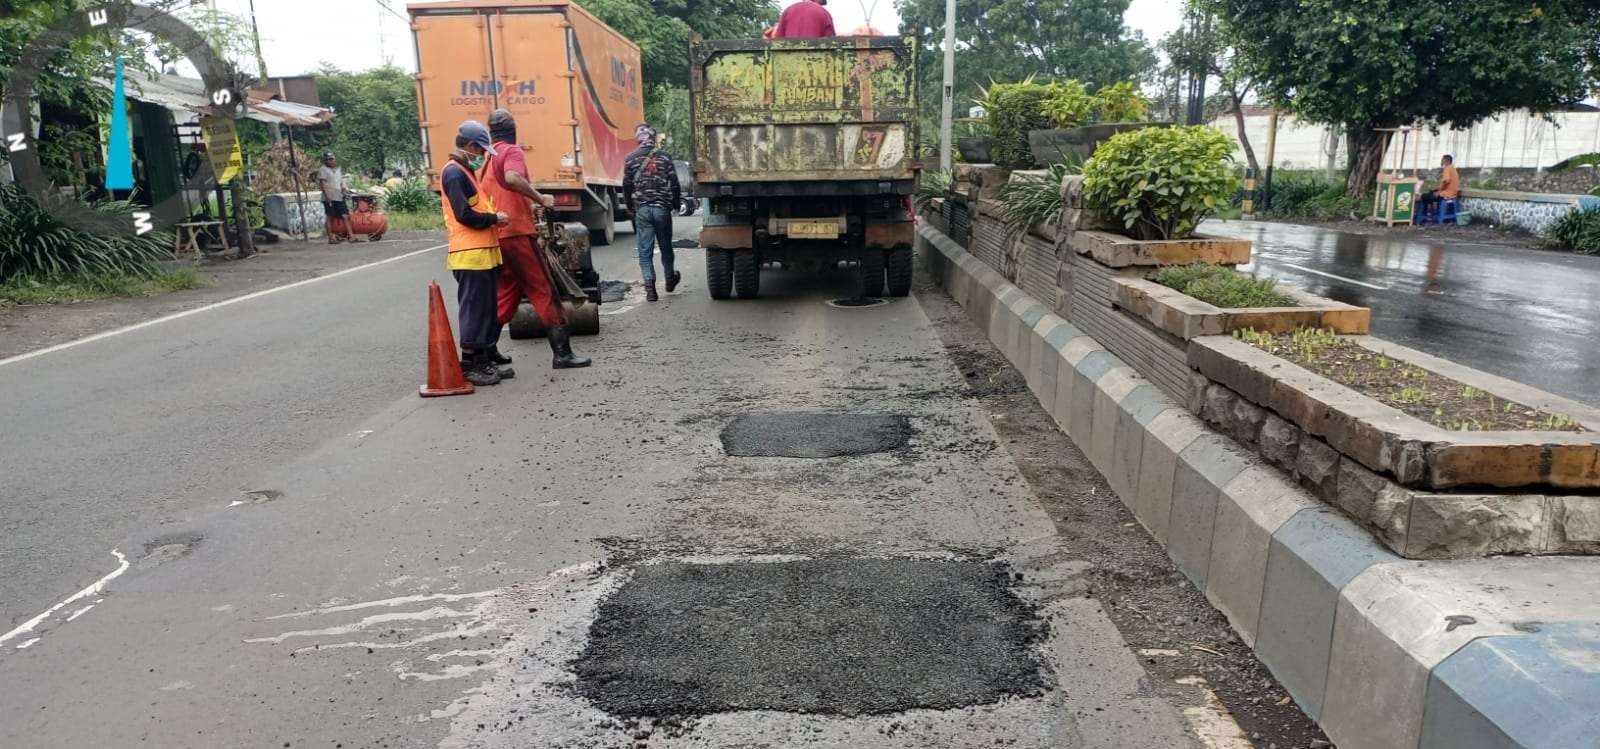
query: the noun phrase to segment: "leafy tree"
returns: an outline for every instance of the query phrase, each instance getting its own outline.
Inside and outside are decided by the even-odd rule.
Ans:
[[[1093,88],[1145,77],[1155,69],[1156,59],[1146,40],[1122,22],[1130,0],[962,0],[957,6],[956,92],[960,103],[990,81],[1019,81],[1032,74],[1042,79],[1075,79]],[[904,33],[915,35],[923,47],[920,72],[924,105],[936,113],[941,102],[945,0],[896,0]]]
[[[646,120],[668,137],[667,151],[676,158],[686,160],[692,159],[692,133],[689,108],[690,104],[689,92],[687,88],[658,84],[650,93],[646,111]]]
[[[1247,133],[1243,106],[1255,85],[1226,32],[1209,21],[1193,22],[1200,19],[1201,13],[1191,11],[1189,24],[1165,37],[1160,45],[1168,60],[1167,76],[1178,79],[1191,74],[1202,83],[1197,90],[1190,90],[1190,96],[1200,95],[1199,101],[1190,103],[1199,120],[1209,122],[1218,111],[1231,110],[1234,115],[1236,131],[1250,169],[1259,175],[1261,168]],[[1219,102],[1213,97],[1204,97],[1203,82],[1212,78],[1216,79],[1227,102]],[[1170,92],[1173,97],[1171,115],[1174,121],[1186,119],[1195,124],[1195,120],[1183,116],[1179,102],[1181,84]]]
[[[1462,129],[1503,110],[1522,108],[1546,112],[1582,99],[1594,85],[1600,3],[1595,0],[1476,0],[1467,4],[1448,0],[1306,0],[1288,4],[1277,0],[1196,0],[1223,23],[1249,74],[1258,80],[1263,94],[1309,121],[1343,126],[1351,155],[1345,191],[1354,196],[1370,190],[1380,166],[1384,138],[1373,129],[1418,123]]]
[[[734,38],[757,38],[766,27],[776,22],[778,11],[771,0],[578,0],[579,4],[641,47],[642,67],[648,94],[653,104],[656,96],[668,93],[660,84],[680,88],[688,87],[688,42],[691,32],[711,39]]]
[[[413,79],[401,69],[391,66],[353,73],[344,72],[325,63],[318,72],[320,94],[323,104],[335,110],[337,116],[330,128],[316,134],[316,141],[322,149],[331,146],[347,169],[364,173],[376,170],[386,171],[400,165],[410,169],[420,165],[422,153]]]

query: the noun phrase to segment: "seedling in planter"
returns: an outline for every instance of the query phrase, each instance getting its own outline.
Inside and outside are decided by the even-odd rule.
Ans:
[[[1577,426],[1577,421],[1568,417],[1563,415],[1551,414],[1546,414],[1544,419],[1539,422],[1540,429],[1548,431],[1569,430]]]
[[[1380,370],[1389,370],[1391,367],[1391,360],[1386,355],[1380,354],[1377,361],[1377,365]]]
[[[1406,387],[1397,391],[1394,397],[1396,401],[1407,404],[1418,403],[1426,399],[1426,394],[1420,389],[1412,387]]]
[[[1482,395],[1483,392],[1471,386],[1464,386],[1462,389],[1461,394],[1463,398],[1470,400],[1476,399]]]

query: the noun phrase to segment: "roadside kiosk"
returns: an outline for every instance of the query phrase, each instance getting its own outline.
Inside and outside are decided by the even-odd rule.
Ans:
[[[1421,181],[1418,175],[1418,158],[1422,147],[1412,150],[1412,163],[1409,176],[1405,174],[1405,160],[1409,144],[1409,136],[1420,128],[1412,127],[1378,128],[1378,132],[1384,133],[1384,151],[1380,159],[1380,168],[1377,180],[1372,220],[1391,226],[1397,223],[1408,224],[1413,223],[1415,202]],[[1390,148],[1397,133],[1400,138],[1400,147],[1393,160],[1388,159],[1393,152]]]

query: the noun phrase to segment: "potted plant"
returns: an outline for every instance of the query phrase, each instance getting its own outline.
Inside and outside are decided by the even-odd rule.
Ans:
[[[1249,262],[1249,240],[1196,237],[1198,223],[1215,212],[1238,188],[1239,179],[1232,158],[1234,143],[1217,130],[1202,126],[1176,127],[1146,127],[1113,135],[1082,166],[1081,198],[1084,208],[1100,211],[1118,231],[1079,231],[1072,238],[1073,249],[1111,267],[1178,265],[1199,262],[1231,264]]]
[[[1091,95],[1082,83],[1074,80],[1051,83],[1051,92],[1042,109],[1054,127],[1031,130],[1028,135],[1030,152],[1039,163],[1052,163],[1066,158],[1082,162],[1090,157],[1098,145],[1114,134],[1150,126],[1146,119],[1150,105],[1133,82],[1124,82],[1104,87]]]

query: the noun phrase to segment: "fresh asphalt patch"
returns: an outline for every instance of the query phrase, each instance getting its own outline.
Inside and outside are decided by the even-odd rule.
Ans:
[[[629,718],[688,717],[735,711],[764,710],[846,716],[889,714],[918,708],[944,710],[1042,694],[1052,680],[1034,650],[1049,632],[1032,605],[1012,594],[1009,568],[992,562],[903,559],[828,559],[717,564],[671,563],[644,565],[599,607],[584,650],[572,663],[577,692],[608,714]]]
[[[791,412],[738,415],[724,430],[721,436],[724,451],[728,456],[751,457],[826,458],[870,454],[900,449],[908,443],[913,430],[907,417],[899,415]]]

